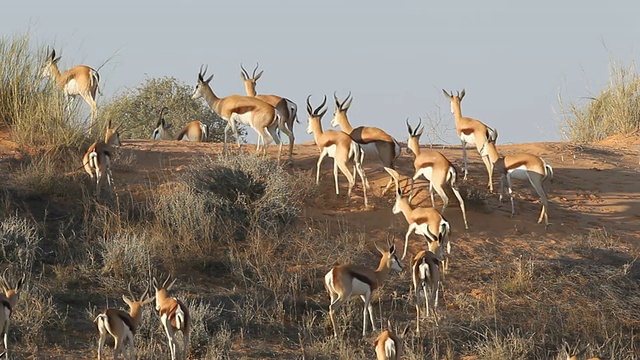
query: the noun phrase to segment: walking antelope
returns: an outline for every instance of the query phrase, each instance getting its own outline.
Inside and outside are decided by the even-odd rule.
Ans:
[[[242,124],[251,126],[258,134],[258,142],[256,151],[260,151],[260,140],[264,143],[264,152],[266,155],[266,146],[273,140],[279,144],[279,138],[275,131],[278,125],[280,116],[276,112],[274,107],[256,98],[252,97],[236,95],[232,95],[222,98],[217,97],[209,85],[213,75],[205,80],[206,68],[203,71],[201,67],[198,77],[198,81],[192,96],[193,99],[204,98],[210,107],[218,116],[227,121],[227,124],[224,131],[224,137],[223,152],[226,153],[227,133],[230,128],[236,136],[238,147],[240,146],[240,141],[236,126],[238,122]]]
[[[400,272],[404,269],[395,252],[395,244],[388,242],[388,250],[383,250],[375,243],[376,248],[382,255],[378,268],[375,271],[365,267],[351,264],[341,265],[334,266],[324,277],[325,287],[330,295],[331,301],[329,308],[329,313],[335,337],[337,338],[337,329],[335,319],[335,311],[346,301],[355,296],[360,296],[364,302],[363,321],[363,338],[366,334],[367,320],[367,314],[368,312],[373,331],[376,331],[372,310],[372,306],[370,303],[372,293],[385,281],[391,270]]]
[[[449,222],[445,219],[437,209],[420,207],[412,208],[408,199],[402,195],[402,190],[399,185],[399,174],[395,170],[388,168],[384,168],[394,179],[396,186],[396,201],[392,210],[394,214],[403,214],[409,226],[405,236],[405,244],[402,259],[406,256],[408,240],[411,233],[414,232],[419,235],[423,235],[428,242],[439,241],[444,247],[446,242],[446,248],[447,256],[450,252],[450,241],[451,231]],[[447,261],[443,266],[447,267]]]
[[[86,65],[77,65],[61,73],[57,64],[61,57],[57,57],[54,48],[47,59],[42,74],[42,78],[51,77],[63,91],[67,99],[67,109],[69,109],[74,98],[79,95],[84,99],[91,108],[91,125],[93,125],[97,113],[96,94],[98,89],[99,75],[97,71]]]
[[[487,149],[491,162],[503,175],[501,182],[499,202],[502,202],[505,184],[506,185],[511,204],[511,217],[515,215],[515,210],[511,179],[528,180],[540,198],[542,205],[538,221],[540,224],[544,218],[545,226],[545,230],[549,225],[547,212],[548,210],[548,198],[543,186],[544,181],[548,178],[553,180],[553,168],[538,156],[528,153],[521,153],[512,155],[500,156],[493,142],[487,144]]]
[[[148,285],[140,299],[136,299],[131,290],[131,282],[128,287],[130,297],[122,296],[123,301],[128,305],[130,309],[129,313],[113,308],[109,308],[97,316],[94,320],[100,335],[98,345],[98,359],[101,360],[101,352],[106,340],[108,334],[114,338],[114,360],[120,353],[124,353],[125,342],[128,340],[130,345],[128,358],[134,359],[135,348],[134,341],[134,336],[141,322],[142,312],[143,306],[154,301],[154,297],[147,297],[149,289]]]
[[[488,188],[493,192],[493,186],[491,179],[493,169],[486,150],[486,145],[490,142],[496,142],[498,135],[497,130],[491,128],[482,122],[472,118],[462,116],[461,107],[461,102],[465,95],[465,88],[456,95],[450,93],[443,89],[444,96],[451,101],[451,111],[454,115],[455,124],[457,133],[461,140],[462,146],[464,166],[464,180],[467,180],[468,171],[468,167],[466,149],[466,145],[475,145],[486,167],[489,178]]]
[[[153,278],[153,283],[156,293],[156,309],[159,313],[161,322],[165,330],[168,339],[170,350],[172,360],[176,359],[176,354],[180,351],[175,338],[175,334],[178,330],[183,332],[182,358],[186,360],[188,351],[191,321],[187,307],[181,301],[174,297],[169,297],[168,293],[177,279],[175,279],[167,285],[171,277],[170,274],[160,287],[159,287],[155,278]]]
[[[412,282],[415,293],[416,321],[416,332],[420,333],[420,290],[422,288],[425,299],[426,313],[428,318],[431,309],[434,313],[435,319],[437,325],[437,314],[436,312],[438,301],[440,278],[441,273],[440,266],[442,259],[440,245],[439,241],[433,241],[429,243],[428,250],[422,250],[415,255],[412,261]]]
[[[381,332],[375,340],[374,345],[375,343],[376,360],[396,360],[402,358],[402,351],[403,346],[402,341],[391,329],[390,323],[388,323],[388,329]]]
[[[341,131],[329,130],[323,131],[321,122],[322,116],[328,111],[324,107],[326,103],[326,95],[320,106],[313,111],[309,101],[311,96],[310,94],[307,99],[307,112],[309,116],[308,121],[307,133],[312,133],[317,146],[321,152],[317,162],[316,184],[319,184],[320,168],[323,160],[326,155],[334,159],[333,171],[335,182],[336,195],[339,195],[338,176],[338,167],[347,179],[349,184],[348,193],[349,199],[355,182],[355,173],[357,172],[361,178],[364,195],[364,203],[366,207],[368,204],[366,185],[366,177],[362,168],[362,163],[363,155],[359,145],[351,139],[349,135]],[[354,161],[354,170],[353,175],[349,170],[347,162]],[[320,112],[323,107],[324,111]]]
[[[6,359],[9,359],[8,338],[8,334],[10,323],[10,319],[19,298],[21,289],[25,279],[25,274],[19,279],[15,286],[11,286],[6,277],[7,268],[0,278],[3,292],[0,295],[0,301],[3,311],[0,311],[0,328],[2,332],[5,350],[4,354]]]
[[[433,190],[436,191],[443,201],[442,214],[448,205],[449,199],[444,189],[445,186],[449,186],[458,200],[466,230],[468,227],[464,201],[458,189],[457,182],[458,173],[456,169],[448,159],[440,152],[433,150],[426,150],[420,149],[419,140],[424,128],[420,128],[421,121],[414,131],[407,120],[407,126],[409,134],[408,148],[413,152],[415,156],[414,163],[415,173],[412,178],[410,202],[413,195],[413,187],[414,183],[420,176],[424,176],[429,182],[429,190],[432,206],[435,206],[434,199]]]
[[[111,124],[111,120],[109,120],[107,126],[104,142],[95,142],[89,146],[83,157],[83,164],[85,171],[89,174],[91,178],[96,180],[96,196],[99,196],[100,192],[100,186],[106,176],[110,190],[112,187],[111,159],[114,150],[114,146],[121,146],[119,131],[118,132],[119,126],[114,129]]]
[[[297,118],[297,105],[289,99],[274,95],[265,95],[256,93],[256,87],[258,79],[263,75],[263,70],[256,74],[259,64],[257,64],[250,77],[248,73],[241,64],[241,75],[247,96],[255,97],[273,106],[280,117],[278,125],[278,131],[286,134],[289,140],[289,161],[292,160],[293,149],[295,140],[293,129],[294,121],[299,122]],[[283,143],[280,138],[280,146],[279,148],[278,159],[280,159]]]
[[[353,140],[359,144],[364,151],[366,158],[376,158],[386,167],[394,169],[394,163],[401,154],[401,146],[394,138],[384,131],[376,127],[371,127],[361,126],[354,129],[349,122],[347,115],[347,111],[352,103],[351,92],[344,101],[340,102],[334,92],[335,108],[334,116],[331,122],[332,127],[340,126],[341,130],[350,135]],[[388,183],[381,195],[385,195],[394,181],[391,177]]]

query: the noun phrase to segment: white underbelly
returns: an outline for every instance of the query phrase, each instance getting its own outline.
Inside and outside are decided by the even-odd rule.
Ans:
[[[430,166],[419,169],[417,172],[417,176],[413,178],[415,178],[420,176],[424,176],[428,181],[431,181],[432,177],[433,168]]]
[[[334,158],[336,158],[335,157],[337,146],[335,144],[326,148],[326,152],[329,157]]]
[[[232,113],[231,118],[237,123],[239,123],[245,125],[251,125],[252,116],[252,112],[245,112],[247,113],[240,114],[236,113]]]
[[[428,224],[421,224],[416,226],[415,231],[416,234],[428,236]]]
[[[509,169],[508,172],[510,178],[522,180],[528,180],[529,178],[527,169],[525,165],[520,165],[522,166],[513,169]]]
[[[79,91],[77,82],[75,79],[71,79],[65,86],[64,88],[64,92],[69,96],[74,96],[79,94]]]
[[[475,145],[475,140],[474,133],[469,134],[469,135],[462,133],[461,132],[460,137],[461,141],[465,142],[469,145]]]
[[[370,287],[368,284],[361,281],[356,278],[353,278],[352,283],[352,296],[356,296],[365,294],[369,292],[370,292]]]

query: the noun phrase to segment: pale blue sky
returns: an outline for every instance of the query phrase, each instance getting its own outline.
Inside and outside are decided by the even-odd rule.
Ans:
[[[303,131],[306,126],[305,98],[312,93],[316,102],[325,94],[330,97],[336,89],[342,97],[350,90],[355,98],[349,113],[352,125],[379,126],[403,141],[407,138],[404,122],[408,116],[413,120],[440,111],[448,128],[453,129],[453,118],[441,89],[468,91],[462,106],[464,115],[479,119],[500,131],[499,143],[560,140],[557,94],[560,90],[565,98],[576,99],[597,93],[608,80],[610,57],[629,63],[636,58],[640,32],[640,6],[630,1],[533,1],[525,5],[515,1],[485,0],[427,1],[423,0],[369,1],[236,0],[232,1],[120,1],[21,0],[4,4],[0,16],[0,33],[6,35],[31,31],[33,43],[55,46],[62,55],[61,68],[81,63],[97,67],[115,53],[113,60],[100,70],[103,97],[98,99],[99,105],[118,92],[141,83],[147,77],[173,76],[194,86],[200,64],[209,64],[209,73],[214,73],[213,89],[220,96],[244,92],[240,79],[239,62],[251,69],[258,60],[265,72],[258,85],[258,93],[272,93],[288,97],[298,103],[302,125],[297,125],[296,134],[299,143],[313,139]],[[459,144],[453,130],[442,135],[450,143]],[[330,110],[324,120],[325,129],[329,127]]]

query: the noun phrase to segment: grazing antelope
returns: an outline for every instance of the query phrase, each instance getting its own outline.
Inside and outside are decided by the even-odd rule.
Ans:
[[[160,287],[159,287],[155,278],[153,278],[153,283],[156,293],[156,309],[159,313],[161,322],[165,330],[168,339],[170,350],[172,360],[176,360],[176,355],[180,350],[175,338],[176,331],[182,331],[183,337],[182,358],[186,360],[188,351],[191,321],[187,307],[177,298],[168,296],[168,292],[172,287],[177,279],[175,279],[167,285],[171,277],[170,274]]]
[[[466,149],[466,145],[475,145],[486,167],[490,179],[491,179],[493,169],[486,151],[486,145],[490,142],[496,142],[498,135],[497,130],[491,128],[482,122],[472,118],[462,116],[461,107],[461,102],[465,95],[464,89],[456,95],[450,93],[443,89],[444,96],[451,101],[451,111],[454,115],[455,124],[457,133],[461,140],[462,146],[464,166],[464,180],[467,180],[468,171],[468,167]],[[493,183],[489,180],[488,186],[491,192],[493,192]]]
[[[437,209],[420,207],[412,208],[408,199],[402,195],[402,190],[399,185],[399,174],[395,170],[388,168],[384,168],[394,179],[396,186],[396,201],[392,210],[394,214],[403,214],[409,226],[405,236],[405,244],[402,259],[406,256],[408,240],[411,233],[414,232],[419,235],[423,235],[428,242],[434,241],[438,241],[444,246],[445,242],[448,255],[450,252],[450,239],[451,231],[449,222],[445,219]],[[444,267],[447,267],[446,261]]]
[[[515,213],[515,209],[511,181],[512,178],[529,181],[540,198],[542,205],[538,222],[540,224],[544,218],[545,230],[549,225],[547,212],[548,208],[548,198],[543,186],[544,181],[548,178],[553,180],[553,168],[538,156],[528,153],[521,153],[512,155],[500,156],[493,142],[487,144],[487,150],[492,164],[503,174],[500,191],[500,202],[502,202],[505,184],[510,198],[511,206],[511,218]]]
[[[395,245],[392,243],[388,243],[388,250],[383,250],[375,243],[376,248],[382,255],[378,268],[375,271],[365,267],[351,264],[341,265],[334,266],[324,277],[325,287],[330,295],[331,301],[329,308],[329,313],[334,333],[334,337],[337,338],[337,329],[335,319],[335,312],[339,306],[354,296],[360,296],[364,302],[363,321],[363,338],[366,334],[367,320],[367,314],[368,312],[373,331],[376,331],[370,300],[373,291],[379,287],[386,279],[389,274],[390,270],[401,272],[403,267],[395,252]]]
[[[428,318],[431,309],[434,313],[437,326],[437,314],[436,312],[438,301],[440,278],[441,273],[440,269],[442,258],[442,253],[439,241],[433,241],[429,243],[428,250],[423,250],[417,253],[412,261],[412,282],[415,293],[416,321],[416,332],[420,333],[420,290],[422,288],[425,299],[426,313]]]
[[[415,173],[412,178],[410,202],[413,195],[413,187],[414,183],[420,176],[424,176],[429,182],[429,190],[432,206],[435,206],[434,199],[433,190],[436,191],[443,201],[442,214],[448,205],[449,199],[444,189],[445,186],[450,187],[459,202],[466,230],[468,227],[464,201],[458,189],[457,182],[458,173],[456,169],[448,159],[441,153],[435,150],[426,150],[420,149],[419,143],[419,139],[423,132],[423,128],[420,128],[421,121],[414,131],[407,120],[407,126],[409,134],[408,148],[415,154],[414,165]]]
[[[335,108],[334,116],[331,122],[332,127],[340,126],[341,130],[350,135],[352,139],[360,145],[366,155],[365,158],[376,158],[381,162],[384,167],[394,168],[394,163],[401,154],[401,146],[394,138],[384,131],[376,127],[371,127],[361,126],[354,129],[349,122],[347,115],[347,111],[352,104],[351,92],[344,101],[340,102],[334,92]],[[391,177],[388,183],[381,195],[385,195],[394,181]]]
[[[289,161],[292,160],[293,149],[295,140],[293,129],[294,121],[299,123],[297,116],[297,105],[289,99],[274,95],[265,95],[256,93],[256,87],[258,79],[262,76],[263,70],[256,74],[259,64],[257,64],[251,75],[251,77],[241,63],[241,75],[247,96],[255,97],[273,106],[280,117],[278,125],[278,131],[286,134],[289,140]],[[281,139],[280,142],[278,159],[280,159],[283,143]]]
[[[338,176],[338,167],[349,181],[348,196],[350,197],[352,189],[355,183],[355,176],[356,170],[359,175],[363,184],[364,200],[365,207],[368,203],[366,184],[366,179],[362,166],[363,155],[359,145],[351,139],[349,135],[341,131],[329,130],[323,131],[321,121],[321,119],[328,109],[324,108],[326,101],[326,95],[320,106],[313,111],[309,101],[311,96],[310,94],[307,99],[307,111],[309,116],[308,121],[307,133],[313,134],[316,144],[321,152],[317,162],[316,184],[319,184],[320,168],[323,160],[326,155],[334,159],[334,164],[333,171],[335,182],[336,195],[339,195]],[[354,173],[350,173],[347,163],[353,160],[354,164]],[[320,112],[323,107],[324,111]]]
[[[390,323],[388,323],[388,329],[381,332],[375,340],[374,345],[375,343],[376,360],[396,360],[402,358],[402,351],[403,346],[402,341],[391,329]]]
[[[148,285],[140,299],[136,299],[131,290],[131,282],[128,287],[130,297],[122,296],[123,301],[128,305],[130,309],[129,313],[113,308],[109,308],[97,316],[94,320],[100,335],[98,345],[98,359],[101,360],[101,352],[106,340],[108,334],[114,338],[114,359],[117,358],[119,353],[124,354],[125,343],[128,339],[130,347],[128,353],[130,359],[134,359],[135,346],[134,343],[134,336],[141,322],[142,312],[143,306],[154,301],[154,297],[147,297],[149,289]]]
[[[91,125],[93,125],[97,113],[96,94],[98,90],[99,75],[97,71],[86,65],[78,65],[71,68],[62,73],[60,71],[57,64],[61,57],[57,57],[54,48],[47,59],[42,74],[42,78],[51,77],[63,91],[67,99],[67,108],[69,111],[72,101],[78,94],[84,99],[91,108]]]
[[[224,131],[224,137],[223,152],[226,152],[227,132],[230,128],[236,136],[238,147],[240,146],[240,139],[237,130],[237,123],[251,126],[257,132],[258,136],[257,153],[260,149],[260,143],[262,140],[264,147],[263,151],[266,155],[266,146],[273,140],[279,145],[279,138],[275,131],[279,123],[279,119],[280,115],[277,114],[274,107],[254,97],[235,95],[220,98],[214,93],[209,84],[213,77],[213,74],[205,80],[206,68],[203,71],[201,67],[198,77],[198,81],[192,96],[193,99],[204,98],[210,107],[218,116],[227,121],[227,124]]]
[[[0,312],[0,328],[2,332],[5,350],[4,354],[7,359],[9,358],[8,339],[8,334],[10,323],[10,319],[19,298],[21,289],[25,279],[25,274],[19,279],[15,286],[11,286],[6,277],[7,267],[0,278],[3,292],[0,295],[0,302],[2,309]]]

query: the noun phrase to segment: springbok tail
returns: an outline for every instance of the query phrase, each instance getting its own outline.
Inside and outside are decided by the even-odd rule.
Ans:
[[[487,139],[489,142],[496,143],[498,135],[498,133],[497,129],[493,129],[489,127],[487,127],[487,134],[486,132]]]
[[[551,182],[553,182],[554,175],[553,172],[553,167],[552,169],[551,165],[545,163],[546,174],[550,179]]]

